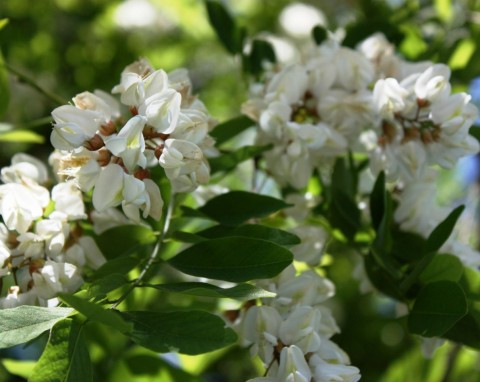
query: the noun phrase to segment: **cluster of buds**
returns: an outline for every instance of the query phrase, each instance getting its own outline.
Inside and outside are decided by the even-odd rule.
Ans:
[[[1,179],[4,184],[0,185],[0,213],[5,224],[0,224],[0,282],[7,295],[0,298],[0,308],[10,308],[23,305],[55,306],[58,302],[55,296],[60,292],[74,293],[83,283],[83,274],[86,269],[96,269],[104,263],[105,259],[92,237],[83,235],[82,230],[78,222],[86,218],[85,208],[82,194],[73,182],[69,181],[57,184],[50,190],[46,188],[50,182],[45,165],[37,159],[25,154],[17,154],[13,156],[11,166],[2,168]]]

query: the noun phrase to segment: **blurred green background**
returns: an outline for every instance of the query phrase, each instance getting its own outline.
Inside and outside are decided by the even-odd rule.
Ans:
[[[0,0],[0,19],[8,18],[9,22],[0,32],[0,47],[4,60],[11,69],[8,74],[10,98],[7,110],[0,119],[0,166],[7,165],[12,154],[24,150],[45,159],[49,155],[50,111],[60,105],[32,86],[30,81],[67,102],[76,94],[86,90],[102,89],[109,91],[119,80],[122,68],[140,57],[147,57],[154,67],[169,71],[179,67],[188,67],[195,89],[214,117],[223,121],[240,114],[240,105],[247,97],[247,78],[242,74],[240,60],[228,54],[218,41],[208,22],[204,2],[197,0]],[[352,46],[375,31],[382,31],[398,46],[401,53],[410,60],[428,59],[450,64],[453,70],[452,80],[455,90],[466,90],[480,73],[480,1],[411,1],[393,0],[376,2],[371,0],[303,1],[303,5],[316,7],[321,13],[307,7],[307,13],[294,13],[296,2],[283,0],[224,1],[240,24],[247,28],[248,36],[270,33],[289,38],[296,46],[308,32],[309,22],[323,22],[330,30],[347,27],[346,43]],[[351,277],[353,266],[348,253],[327,267],[327,274],[337,285],[338,296],[333,307],[343,332],[334,338],[349,354],[354,365],[360,367],[365,382],[425,381],[441,382],[450,356],[455,355],[458,361],[449,380],[459,382],[480,381],[480,361],[475,353],[464,348],[458,354],[455,347],[443,347],[432,362],[421,356],[417,340],[407,336],[402,320],[397,320],[393,302],[371,294],[361,295],[356,282]],[[207,381],[244,381],[256,373],[246,351],[235,348],[193,360],[189,358],[186,364],[193,373],[202,374]],[[153,355],[130,352],[116,357],[111,365],[103,365],[106,380],[112,380],[125,373],[133,358],[151,362]],[[25,130],[33,132],[38,142],[15,142],[1,137],[6,133]],[[183,376],[150,375],[138,370],[131,380],[183,381]],[[106,341],[116,342],[111,333],[102,333]],[[289,54],[288,44],[276,54]],[[0,99],[6,100],[7,93],[4,88],[0,93]],[[104,357],[94,357],[95,361],[104,363]]]

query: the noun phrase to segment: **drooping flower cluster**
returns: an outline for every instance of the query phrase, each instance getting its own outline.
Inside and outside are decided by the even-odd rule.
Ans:
[[[427,62],[411,63],[404,60],[395,53],[395,47],[381,34],[375,34],[359,44],[356,50],[344,47],[332,36],[318,46],[312,47],[298,62],[282,66],[274,66],[266,73],[264,82],[252,84],[251,97],[243,106],[243,112],[258,123],[258,143],[273,145],[272,149],[264,153],[265,169],[281,186],[289,186],[301,191],[306,187],[315,169],[322,175],[328,170],[335,159],[349,152],[367,153],[370,157],[370,178],[374,178],[380,171],[384,171],[399,203],[395,213],[395,219],[402,229],[418,233],[425,237],[447,216],[448,210],[439,206],[435,199],[437,175],[435,167],[452,168],[460,158],[477,153],[480,147],[478,141],[468,133],[478,114],[476,107],[470,103],[470,96],[464,93],[451,94],[450,70],[446,65]],[[468,260],[458,252],[465,264],[478,264],[480,255]],[[460,248],[460,244],[453,239],[447,249]],[[306,234],[306,228],[298,230]],[[321,178],[328,182],[329,176]],[[427,203],[419,203],[420,198]]]
[[[192,85],[186,70],[180,69],[168,74],[161,70],[154,70],[146,60],[141,60],[126,67],[122,73],[120,83],[112,89],[112,94],[120,94],[121,103],[129,107],[130,117],[126,122],[122,117],[119,103],[110,95],[102,91],[84,92],[73,98],[74,105],[61,106],[52,112],[54,122],[51,140],[54,147],[62,152],[57,164],[59,173],[73,178],[83,192],[93,190],[92,199],[96,211],[103,212],[120,205],[126,216],[139,224],[141,210],[143,219],[150,216],[157,220],[161,217],[163,201],[157,184],[151,179],[150,168],[159,165],[163,168],[175,192],[188,192],[209,181],[209,166],[204,154],[214,152],[212,138],[207,134],[214,123],[202,102],[191,94]]]
[[[354,382],[360,379],[359,369],[350,365],[349,356],[329,338],[340,331],[330,310],[323,303],[334,295],[334,286],[330,281],[311,270],[298,274],[295,268],[292,264],[274,279],[259,281],[258,285],[276,294],[275,299],[262,299],[262,305],[249,306],[242,314],[237,325],[240,336],[244,345],[249,346],[252,356],[258,355],[267,369],[266,378],[257,378],[250,381],[263,381],[278,382],[283,381],[328,382],[335,381]]]
[[[92,237],[83,235],[78,222],[86,217],[85,208],[80,190],[70,181],[57,184],[50,191],[46,188],[50,182],[45,165],[37,159],[25,154],[17,154],[13,156],[11,166],[1,169],[1,179],[4,184],[0,185],[0,213],[5,224],[0,224],[0,277],[7,295],[0,298],[0,308],[10,308],[24,304],[46,306],[55,305],[58,301],[54,298],[59,292],[74,293],[83,282],[84,268],[96,269],[106,261]]]

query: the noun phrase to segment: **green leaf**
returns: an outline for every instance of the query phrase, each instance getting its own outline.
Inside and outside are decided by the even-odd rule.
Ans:
[[[382,170],[378,176],[375,182],[374,186],[370,195],[369,205],[373,228],[376,230],[378,230],[384,214],[385,206],[385,175]]]
[[[374,286],[380,291],[387,295],[392,297],[398,300],[403,300],[403,295],[399,287],[398,282],[395,278],[393,278],[389,272],[386,272],[384,267],[380,266],[378,262],[374,259],[371,254],[364,258],[365,269],[369,279]]]
[[[243,56],[243,63],[245,71],[252,74],[256,76],[260,75],[263,71],[265,62],[275,63],[277,61],[275,52],[273,47],[271,43],[267,41],[259,39],[254,39],[252,43],[251,50],[249,54]]]
[[[480,271],[476,270],[469,267],[465,267],[464,272],[460,280],[460,284],[465,292],[468,298],[473,300],[480,301]]]
[[[93,381],[92,368],[87,346],[82,331],[83,327],[78,324],[75,320],[68,319],[57,322],[52,329],[48,343],[41,357],[35,367],[30,377],[29,382],[84,382]]]
[[[426,240],[421,236],[415,233],[411,232],[406,232],[394,229],[391,232],[392,243],[391,248],[391,252],[394,257],[398,260],[402,262],[408,262],[410,263],[415,262],[422,258],[424,254],[426,244]]]
[[[425,252],[437,252],[450,236],[454,228],[457,221],[464,209],[464,205],[461,205],[453,210],[432,232],[428,237]]]
[[[202,207],[197,210],[222,224],[229,226],[234,226],[239,225],[252,218],[263,218],[281,209],[291,206],[282,200],[263,195],[241,191],[231,191],[231,192],[220,195],[210,200]]]
[[[0,30],[1,30],[9,23],[9,19],[7,18],[2,18],[4,19],[0,19]]]
[[[236,227],[230,227],[218,225],[196,233],[196,235],[211,239],[232,236],[238,236],[261,239],[273,242],[279,245],[290,246],[300,244],[300,239],[298,236],[286,231],[257,224],[247,224]]]
[[[327,31],[323,26],[319,25],[316,25],[312,30],[312,35],[316,44],[319,45],[324,42],[327,38],[328,36]]]
[[[92,280],[99,280],[106,277],[110,276],[112,274],[125,274],[134,268],[138,264],[139,260],[133,257],[129,256],[125,256],[117,258],[108,261],[97,270],[95,272],[91,277]]]
[[[443,336],[444,337],[453,341],[458,342],[476,349],[480,349],[480,307],[478,301],[475,307],[466,315],[453,325]]]
[[[88,293],[90,297],[97,297],[104,298],[108,293],[125,285],[128,281],[125,275],[117,273],[113,273],[92,282],[88,289]]]
[[[467,302],[465,294],[459,284],[451,281],[438,281],[429,284],[421,289],[408,318],[408,324],[410,332],[427,337],[441,336],[451,328],[463,317],[467,314],[468,310]]]
[[[14,359],[3,359],[1,362],[7,371],[11,374],[22,377],[22,378],[27,379],[29,378],[36,364],[36,361],[22,361]]]
[[[182,242],[186,243],[190,243],[192,244],[200,242],[205,240],[207,239],[203,237],[193,233],[181,231],[174,231],[170,236],[171,239]]]
[[[263,240],[244,237],[227,237],[225,238],[214,239],[198,243],[183,251],[168,261],[171,266],[185,273],[196,276],[235,282],[242,282],[255,279],[262,279],[274,277],[292,262],[293,256],[290,251],[273,243]]]
[[[128,323],[124,321],[120,315],[116,311],[108,309],[104,309],[99,305],[80,298],[74,295],[64,294],[60,294],[59,297],[63,301],[83,315],[93,321],[99,322],[103,324],[114,328],[122,333],[126,334],[132,330],[132,326]]]
[[[468,39],[463,39],[459,42],[449,60],[448,65],[452,70],[456,70],[465,68],[468,64],[470,60],[475,52],[476,48],[476,44],[475,40],[471,38],[466,38]]]
[[[446,280],[456,282],[460,280],[464,272],[464,268],[459,258],[455,256],[446,254],[440,255],[434,257],[425,270],[420,274],[420,280],[426,283],[431,283],[437,281]]]
[[[14,131],[0,132],[0,142],[4,142],[27,143],[32,143],[41,144],[45,142],[44,137],[34,132],[27,130],[12,130]],[[0,115],[2,115],[2,111],[3,93],[0,99]],[[0,80],[0,92],[2,91],[1,88],[2,87],[1,82],[1,77]]]
[[[346,193],[338,189],[333,191],[332,200],[329,211],[330,220],[333,226],[341,230],[344,235],[350,240],[353,240],[354,236],[361,226],[361,213],[355,201]]]
[[[35,338],[47,330],[50,330],[55,323],[72,313],[74,309],[57,307],[49,308],[30,306],[21,306],[14,308],[0,310],[0,349],[10,347],[27,342]]]
[[[0,52],[0,117],[4,115],[8,107],[10,99],[10,93],[8,77],[8,73],[1,51]],[[0,21],[0,30],[6,23],[5,18]]]
[[[238,164],[255,157],[268,150],[273,146],[269,145],[266,145],[264,146],[245,146],[240,148],[235,151],[221,154],[220,156],[209,159],[209,163],[211,168],[211,172],[214,173],[219,171],[223,171],[227,172],[232,170],[236,168]]]
[[[218,38],[227,50],[232,54],[241,53],[243,48],[243,42],[245,35],[245,30],[238,27],[234,19],[226,9],[219,1],[211,0],[205,0],[209,21],[216,33]]]
[[[236,336],[232,329],[225,327],[225,323],[221,318],[205,311],[191,311],[167,312],[134,311],[121,313],[124,319],[133,324],[133,330],[130,335],[131,339],[136,343],[149,349],[158,352],[178,352],[193,355],[199,354],[215,350],[231,344],[236,341]]]
[[[97,244],[104,255],[109,259],[120,257],[130,253],[139,248],[155,242],[156,240],[156,235],[151,229],[151,228],[138,225],[124,225],[122,226],[118,226],[110,229],[101,234],[97,240]]]
[[[209,134],[215,139],[217,147],[218,146],[239,134],[249,128],[255,125],[255,122],[246,116],[241,115],[232,119],[217,125]]]
[[[158,357],[158,355],[148,354],[133,354],[123,358],[123,362],[125,362],[127,371],[120,368],[113,371],[110,381],[145,381],[176,382],[204,382],[205,380],[201,377],[190,374],[169,362]],[[145,349],[137,348],[146,351]]]
[[[332,181],[331,186],[334,196],[336,191],[340,191],[342,192],[353,200],[356,196],[357,186],[357,175],[353,167],[354,166],[348,166],[345,158],[338,158],[335,162],[333,171],[332,176]],[[351,156],[349,160],[351,163]]]
[[[181,282],[183,283],[161,284],[143,284],[142,287],[149,287],[169,292],[173,292],[196,296],[200,296],[218,298],[228,298],[240,300],[251,300],[259,298],[274,297],[275,294],[262,289],[250,284],[239,284],[229,288],[222,288],[211,284],[199,282]]]

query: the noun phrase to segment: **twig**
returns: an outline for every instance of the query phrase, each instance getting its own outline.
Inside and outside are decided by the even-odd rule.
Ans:
[[[455,344],[450,351],[448,355],[447,363],[446,367],[445,372],[441,381],[442,382],[452,382],[450,379],[453,370],[455,365],[455,362],[461,349],[461,345]]]
[[[16,69],[8,64],[4,63],[3,66],[10,72],[17,76],[22,81],[29,85],[55,103],[61,105],[69,103],[62,98],[51,92],[43,88],[35,82],[35,80],[24,74],[20,72]]]
[[[109,308],[116,309],[120,303],[124,301],[127,296],[131,293],[133,289],[137,287],[142,282],[151,266],[154,264],[159,254],[162,243],[168,231],[174,207],[174,195],[172,192],[170,199],[167,210],[162,230],[158,240],[147,262],[143,268],[139,276],[129,287],[117,301]]]

